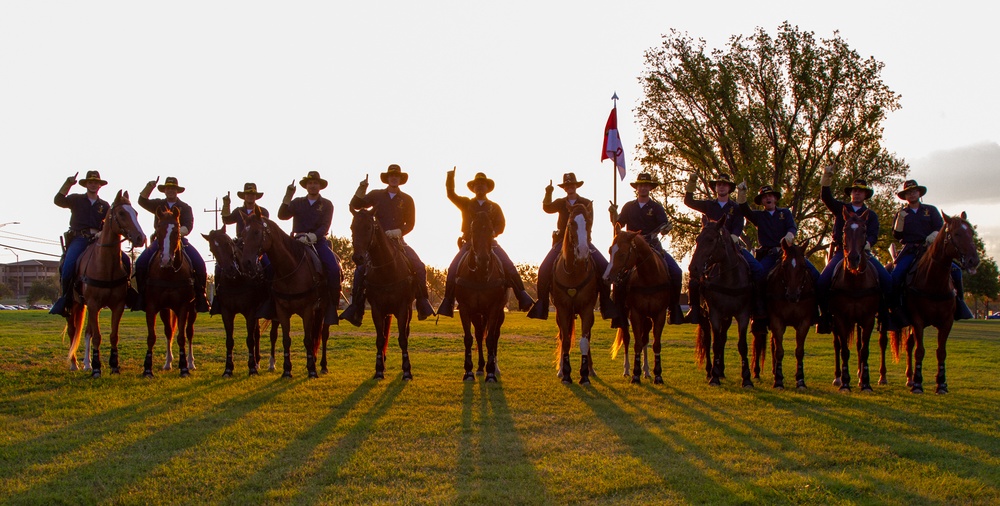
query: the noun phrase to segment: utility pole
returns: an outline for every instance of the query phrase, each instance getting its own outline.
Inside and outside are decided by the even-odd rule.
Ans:
[[[203,212],[213,213],[215,220],[215,225],[214,229],[217,230],[219,229],[219,215],[221,214],[221,210],[218,206],[218,198],[215,199],[214,209],[204,209]]]

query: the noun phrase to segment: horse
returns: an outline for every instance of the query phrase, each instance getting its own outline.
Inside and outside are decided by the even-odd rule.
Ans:
[[[623,231],[616,224],[615,235],[610,252],[610,261],[603,280],[624,287],[625,306],[630,326],[634,335],[634,362],[630,383],[640,384],[643,370],[641,360],[650,342],[650,330],[653,334],[652,349],[654,356],[654,384],[663,384],[661,359],[660,355],[662,331],[666,323],[667,309],[677,301],[672,300],[669,274],[663,259],[638,232]],[[630,337],[628,328],[621,327],[617,330],[615,342],[612,347],[612,358],[622,347],[626,350],[623,367],[625,377],[629,376],[628,346]],[[648,378],[648,362],[644,369]]]
[[[868,362],[870,338],[874,328],[880,300],[880,292],[877,273],[871,265],[864,248],[866,244],[866,221],[868,210],[859,215],[845,208],[843,214],[845,221],[842,245],[844,252],[843,262],[834,274],[829,291],[830,309],[833,320],[833,327],[835,358],[835,386],[839,386],[841,391],[851,391],[848,367],[851,340],[856,337],[858,360],[858,387],[863,391],[871,391]]]
[[[465,354],[465,373],[462,381],[471,381],[475,379],[472,368],[473,327],[479,355],[479,374],[485,369],[485,382],[496,382],[499,371],[497,364],[497,351],[501,327],[505,319],[504,309],[507,301],[507,284],[501,261],[492,251],[494,238],[493,225],[487,212],[476,212],[470,223],[469,248],[457,267],[456,294],[464,334]],[[484,361],[483,350],[484,339],[488,357]]]
[[[110,351],[109,365],[113,374],[120,373],[118,350],[120,322],[125,308],[129,277],[123,266],[121,245],[124,235],[132,245],[145,245],[146,237],[138,223],[137,214],[130,202],[128,192],[119,191],[103,220],[103,226],[94,243],[90,244],[80,257],[75,285],[80,289],[68,300],[67,333],[71,339],[68,358],[71,370],[78,370],[76,353],[80,345],[86,316],[86,347],[84,355],[84,369],[91,369],[91,376],[98,379],[101,375],[102,363],[100,357],[101,334],[99,320],[100,310],[105,307],[111,309]]]
[[[267,298],[267,286],[264,277],[257,273],[244,273],[241,267],[242,252],[231,237],[227,235],[224,228],[201,235],[207,242],[219,268],[216,277],[216,294],[212,305],[213,311],[221,315],[226,335],[226,361],[223,377],[232,377],[234,369],[233,353],[235,316],[239,314],[244,317],[247,331],[246,342],[248,353],[248,370],[250,376],[258,374],[260,358],[260,343],[261,327],[256,311]],[[271,353],[269,370],[273,371],[275,362],[275,345],[277,337],[277,325],[270,325]]]
[[[408,352],[408,342],[415,294],[412,288],[413,275],[400,243],[390,241],[371,210],[352,210],[353,217],[351,225],[352,245],[356,257],[364,263],[357,267],[366,269],[365,282],[368,288],[369,300],[376,333],[376,358],[374,379],[384,379],[385,363],[393,317],[397,321],[398,341],[402,356],[402,380],[413,380]]]
[[[339,302],[328,300],[326,281],[318,258],[309,255],[306,245],[288,235],[274,222],[260,215],[259,210],[246,218],[242,262],[244,272],[260,272],[259,258],[263,252],[267,254],[274,272],[274,277],[271,284],[271,293],[275,300],[277,318],[282,328],[284,357],[282,378],[292,378],[290,351],[291,344],[290,329],[290,318],[294,313],[302,318],[304,333],[303,341],[307,356],[307,371],[310,378],[318,377],[316,365],[319,348],[322,343],[321,373],[327,373],[326,348],[330,328],[323,323],[327,305]]]
[[[923,393],[922,362],[925,354],[924,333],[926,327],[933,326],[938,330],[936,393],[943,394],[948,393],[945,371],[946,343],[954,322],[955,303],[955,289],[950,272],[952,262],[956,261],[962,269],[974,274],[980,261],[974,240],[974,230],[967,220],[967,216],[964,211],[960,217],[950,217],[943,213],[944,225],[931,245],[914,264],[912,281],[908,283],[904,306],[911,323],[906,336],[907,356],[906,376],[912,393]],[[895,358],[899,356],[901,336],[907,328],[897,332],[890,332]]]
[[[557,353],[559,357],[558,375],[565,384],[572,383],[569,353],[575,332],[575,319],[579,314],[581,335],[579,345],[581,354],[580,373],[580,384],[590,384],[589,377],[592,365],[590,350],[591,330],[595,321],[594,311],[598,296],[598,283],[596,267],[590,255],[586,221],[587,207],[581,204],[577,204],[571,207],[563,235],[562,244],[553,266],[553,282],[554,288],[551,292],[551,298],[555,306],[558,331],[557,340]]]
[[[750,269],[738,250],[725,226],[728,215],[724,215],[719,221],[707,221],[696,239],[697,246],[691,261],[692,268],[691,275],[700,277],[702,289],[701,305],[707,318],[700,323],[696,332],[695,350],[698,363],[704,364],[709,384],[717,387],[725,376],[724,352],[728,330],[735,318],[737,323],[739,339],[738,350],[741,357],[742,387],[753,388],[748,357],[747,329],[750,316],[752,291]],[[712,360],[706,360],[711,348]]]
[[[795,376],[797,389],[806,389],[803,370],[804,342],[814,318],[816,302],[815,282],[808,269],[803,247],[781,241],[782,259],[767,276],[766,294],[768,299],[768,327],[771,337],[773,388],[784,389],[782,366],[784,355],[783,339],[786,330],[790,325],[795,331],[796,342],[795,355],[797,364]],[[752,330],[754,334],[753,356],[754,368],[754,378],[759,380],[759,369],[765,358],[767,330],[757,331]]]

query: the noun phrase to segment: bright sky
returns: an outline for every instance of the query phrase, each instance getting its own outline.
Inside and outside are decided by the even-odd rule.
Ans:
[[[0,224],[0,244],[56,254],[59,246],[25,240],[25,236],[54,240],[67,228],[69,213],[51,203],[65,177],[96,168],[109,183],[100,195],[110,202],[118,189],[128,189],[134,201],[146,181],[175,175],[188,190],[180,196],[196,210],[194,233],[206,233],[216,223],[209,209],[227,192],[235,193],[252,180],[265,195],[260,203],[275,213],[286,185],[315,169],[331,183],[322,194],[336,205],[332,234],[349,237],[348,200],[367,173],[377,189],[379,173],[396,162],[411,176],[403,189],[417,201],[417,225],[407,239],[426,263],[444,268],[454,255],[461,215],[445,196],[445,172],[456,166],[459,192],[471,196],[463,184],[481,170],[497,182],[491,198],[504,208],[508,230],[498,239],[515,262],[538,264],[548,249],[555,218],[540,211],[545,185],[572,170],[585,182],[579,193],[598,202],[594,244],[606,250],[612,234],[604,210],[612,196],[612,167],[599,161],[604,124],[617,91],[620,131],[629,161],[628,179],[618,185],[619,205],[633,197],[629,183],[639,171],[634,145],[640,140],[632,111],[642,97],[638,78],[644,69],[644,53],[673,27],[721,47],[732,34],[749,34],[759,25],[773,33],[784,19],[823,38],[838,30],[855,51],[886,63],[883,79],[902,99],[902,108],[885,123],[886,146],[913,165],[913,176],[931,188],[925,200],[952,214],[967,209],[996,259],[1000,250],[1000,205],[991,193],[1000,160],[1000,109],[995,28],[1000,6],[987,2],[759,2],[554,2],[264,2],[0,1],[0,167],[7,183]],[[0,264],[16,261],[13,252],[0,248]],[[140,210],[142,225],[149,234],[153,216]],[[208,245],[196,235],[194,244],[208,257]],[[19,259],[48,258],[19,250]]]

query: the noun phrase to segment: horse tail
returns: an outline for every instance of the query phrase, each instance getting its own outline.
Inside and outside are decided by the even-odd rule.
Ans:
[[[765,365],[766,361],[767,339],[770,333],[768,329],[763,331],[751,332],[753,336],[752,362],[757,363],[761,366]]]
[[[706,336],[700,323],[697,327],[695,339],[695,352],[696,360],[699,366],[699,367],[704,366],[707,352],[710,344],[706,342],[710,337],[710,335]]]
[[[557,370],[559,369],[561,362],[561,354],[563,338],[561,330],[557,328],[556,342],[556,346],[554,350],[554,362]]]
[[[70,336],[70,346],[67,358],[67,363],[72,363],[80,344],[84,329],[84,322],[86,319],[87,309],[85,304],[82,309],[77,312],[71,312],[71,318],[73,319],[75,327],[75,332]]]
[[[903,337],[906,333],[907,328],[903,328],[897,331],[890,331],[888,332],[892,349],[893,361],[898,363],[901,351],[902,341],[903,343]]]
[[[611,358],[614,359],[617,357],[618,352],[622,349],[628,330],[624,328],[618,328],[617,330],[616,337],[611,350]]]

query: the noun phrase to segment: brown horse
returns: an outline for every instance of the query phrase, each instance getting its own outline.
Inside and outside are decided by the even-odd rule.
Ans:
[[[589,377],[592,365],[590,353],[590,339],[595,317],[594,312],[598,295],[598,273],[590,255],[586,221],[587,207],[577,203],[569,211],[569,215],[563,235],[562,245],[553,265],[553,280],[555,289],[551,293],[551,298],[555,306],[558,331],[557,340],[557,351],[559,358],[558,376],[562,378],[563,383],[572,383],[569,354],[575,331],[575,319],[579,314],[581,334],[579,345],[581,353],[580,376],[580,384],[590,384]]]
[[[410,267],[399,242],[390,241],[371,210],[351,210],[354,217],[351,224],[352,244],[356,258],[362,259],[362,265],[358,266],[367,270],[365,280],[376,333],[376,350],[375,379],[384,379],[385,363],[393,317],[396,318],[399,344],[402,356],[402,380],[413,379],[408,352],[408,341],[415,293],[412,288],[413,276],[410,271]]]
[[[306,349],[308,377],[318,378],[316,363],[322,341],[323,353],[320,365],[322,372],[326,373],[326,343],[330,329],[323,323],[327,305],[338,303],[327,299],[329,291],[318,258],[309,255],[306,245],[294,239],[283,231],[277,224],[256,212],[247,218],[243,249],[243,267],[245,272],[258,272],[260,268],[259,257],[265,252],[275,273],[270,290],[275,300],[277,318],[282,328],[284,357],[282,377],[292,378],[290,323],[291,316],[295,314],[302,318],[304,333],[303,342]]]
[[[246,342],[248,353],[248,366],[249,376],[258,374],[260,358],[260,343],[261,327],[257,314],[258,309],[267,298],[267,286],[264,277],[257,273],[244,273],[241,268],[242,252],[231,237],[227,235],[224,227],[219,230],[214,230],[202,235],[209,244],[211,252],[218,266],[216,278],[216,294],[212,305],[213,313],[221,314],[226,334],[226,361],[223,377],[232,377],[234,369],[233,351],[234,345],[234,326],[236,314],[243,315],[246,325]],[[270,370],[274,371],[275,347],[277,336],[277,325],[268,325],[270,329],[271,349]]]
[[[175,332],[178,338],[180,370],[181,377],[189,377],[193,362],[189,353],[193,335],[193,326],[196,316],[191,262],[184,253],[181,239],[180,210],[176,207],[170,208],[163,206],[157,210],[157,227],[155,231],[155,240],[159,245],[156,259],[150,261],[144,308],[147,326],[147,352],[144,362],[144,377],[153,378],[152,365],[153,350],[156,340],[156,317],[158,313],[164,326],[164,334],[167,338],[167,361],[163,369],[170,369],[172,360],[171,348]]]
[[[497,351],[501,327],[505,319],[504,309],[507,299],[507,287],[503,268],[499,259],[492,250],[494,236],[492,222],[487,212],[476,212],[470,224],[469,249],[459,264],[456,281],[456,296],[464,333],[465,355],[465,372],[463,380],[470,381],[475,379],[472,368],[473,327],[479,355],[479,365],[478,372],[482,372],[485,366],[486,382],[496,382],[499,371],[497,364]],[[484,361],[483,350],[484,339],[488,357]]]
[[[625,298],[625,307],[634,339],[634,361],[630,383],[640,384],[643,370],[642,361],[645,351],[650,342],[650,330],[653,334],[652,347],[655,362],[653,372],[655,384],[662,384],[661,345],[662,331],[666,321],[667,309],[677,301],[671,300],[670,279],[664,260],[638,232],[623,231],[616,225],[616,233],[610,252],[610,263],[604,275],[605,281],[625,286],[623,291]],[[627,328],[618,328],[612,350],[612,358],[623,348],[627,351],[624,361],[624,376],[628,377],[628,356],[629,332]],[[648,378],[648,362],[645,369]]]
[[[871,391],[868,361],[870,340],[879,306],[880,298],[877,273],[871,265],[864,248],[866,244],[866,222],[868,210],[858,216],[845,207],[843,214],[845,221],[842,244],[844,255],[842,264],[833,275],[829,295],[833,327],[835,358],[835,386],[839,386],[841,391],[851,391],[848,368],[851,340],[856,338],[858,359],[858,387],[863,391]]]
[[[782,366],[784,355],[783,337],[787,328],[792,327],[795,331],[796,342],[795,355],[797,364],[795,376],[797,389],[805,389],[803,364],[805,339],[812,324],[816,306],[815,282],[806,264],[808,260],[805,256],[803,247],[781,241],[782,259],[768,274],[766,294],[768,299],[768,327],[771,337],[773,388],[784,389]],[[767,331],[756,331],[752,330],[754,337],[754,377],[759,378],[759,369],[765,357]]]
[[[119,191],[116,196],[104,219],[102,229],[95,242],[89,245],[80,257],[76,287],[81,291],[75,292],[68,303],[67,332],[71,340],[68,358],[72,370],[77,370],[77,353],[84,328],[83,321],[87,318],[84,368],[92,370],[92,377],[100,378],[102,365],[100,355],[101,334],[99,322],[100,309],[106,307],[112,310],[110,338],[111,347],[109,362],[112,373],[120,373],[118,352],[119,326],[125,306],[126,293],[128,285],[128,274],[123,267],[121,245],[123,235],[134,245],[145,245],[146,237],[138,222],[136,211],[131,205],[127,192]]]
[[[907,384],[913,393],[923,393],[922,362],[925,354],[924,341],[924,331],[927,326],[935,326],[938,331],[936,394],[948,393],[945,372],[946,342],[954,322],[955,303],[955,288],[950,273],[952,262],[956,261],[962,269],[974,274],[980,261],[974,241],[974,229],[968,222],[964,211],[959,218],[943,215],[944,225],[934,241],[920,259],[916,261],[912,281],[908,284],[905,300],[905,309],[911,323],[906,336],[907,356]],[[891,333],[894,354],[898,359],[901,336],[907,329]],[[914,363],[914,345],[916,350]]]
[[[741,358],[742,387],[747,388],[753,387],[748,357],[747,327],[749,322],[751,305],[751,277],[749,267],[733,242],[726,227],[727,214],[718,221],[707,221],[696,239],[697,244],[691,262],[691,275],[701,279],[703,314],[709,316],[699,324],[696,334],[695,350],[699,364],[704,364],[710,385],[720,385],[725,375],[724,353],[728,330],[735,318],[739,335],[738,348]],[[706,360],[711,349],[712,360]]]

